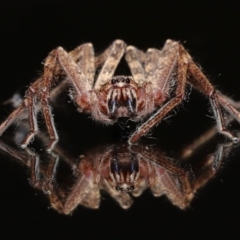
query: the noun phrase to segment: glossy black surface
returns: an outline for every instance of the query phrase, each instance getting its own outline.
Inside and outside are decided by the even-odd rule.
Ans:
[[[101,52],[115,39],[119,38],[144,50],[150,47],[161,48],[167,38],[181,41],[195,60],[200,64],[211,80],[221,91],[237,100],[240,99],[239,62],[240,48],[237,34],[239,30],[239,16],[237,3],[208,3],[203,1],[188,3],[177,1],[166,1],[166,3],[150,4],[149,1],[125,3],[93,3],[89,1],[50,1],[36,1],[32,3],[24,1],[1,2],[0,14],[1,44],[1,60],[0,101],[2,102],[9,98],[17,91],[24,92],[29,83],[34,81],[42,70],[41,62],[52,49],[60,45],[69,50],[85,42],[93,42],[96,52]],[[1,156],[0,167],[1,194],[0,207],[1,235],[8,239],[13,236],[31,236],[48,239],[55,237],[76,238],[81,239],[101,237],[134,237],[143,236],[147,238],[172,239],[183,237],[187,239],[216,239],[220,237],[239,239],[240,190],[239,171],[240,167],[238,147],[230,153],[221,170],[213,180],[201,190],[189,209],[183,211],[172,205],[165,197],[155,198],[147,191],[141,198],[137,198],[132,208],[124,210],[105,194],[99,210],[92,210],[80,207],[70,216],[61,215],[49,208],[47,197],[34,190],[28,182],[28,170],[9,157]],[[58,101],[59,105],[54,111],[60,138],[60,145],[75,157],[92,147],[107,143],[118,142],[128,134],[117,125],[107,127],[92,121],[90,117],[76,113],[74,104],[68,103],[67,92]],[[157,138],[158,145],[172,156],[215,123],[211,116],[209,103],[199,94],[193,91],[184,105],[179,107],[172,117],[158,126],[153,132],[153,137]],[[11,110],[1,105],[1,122],[5,119]],[[237,123],[233,128],[239,131],[240,127]],[[126,74],[119,70],[119,74]]]

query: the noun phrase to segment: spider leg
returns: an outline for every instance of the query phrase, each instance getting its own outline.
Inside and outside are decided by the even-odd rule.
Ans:
[[[101,87],[103,85],[112,77],[122,57],[125,52],[126,44],[121,40],[115,40],[111,46],[105,51],[103,55],[101,55],[104,59],[106,56],[106,60],[96,80],[94,87],[94,89],[99,90]],[[100,60],[99,58],[98,61]],[[101,61],[103,60],[102,58]]]
[[[0,137],[4,133],[7,128],[24,114],[28,108],[30,128],[30,132],[25,138],[22,143],[22,147],[25,149],[38,130],[37,122],[36,117],[37,113],[41,110],[40,102],[36,101],[35,97],[34,97],[41,88],[42,84],[43,78],[41,77],[32,84],[29,88],[26,93],[26,98],[19,107],[14,110],[8,117],[0,126]],[[72,58],[86,75],[88,81],[91,86],[93,85],[94,77],[94,57],[93,48],[91,44],[88,43],[81,45],[70,52],[69,54]],[[69,81],[65,78],[60,84],[51,91],[50,95],[50,99],[54,99],[64,90],[69,86]],[[59,75],[62,71],[61,67],[58,63],[54,70],[54,75]],[[49,121],[53,123],[53,119]],[[85,60],[85,62],[82,61]],[[51,109],[48,110],[51,111]],[[56,129],[55,132],[56,135]]]
[[[19,119],[20,116],[25,112],[26,108],[26,102],[23,102],[19,107],[14,110],[0,126],[0,136],[2,136],[2,135],[10,125],[18,119]]]
[[[29,117],[30,131],[28,135],[23,139],[21,147],[26,148],[29,143],[38,131],[37,118],[37,111],[36,113],[37,105],[37,100],[39,100],[41,104],[42,111],[44,116],[47,128],[51,139],[50,146],[53,146],[57,142],[58,138],[54,124],[52,115],[50,107],[48,103],[50,97],[51,81],[53,77],[56,64],[56,52],[54,49],[49,55],[46,60],[44,69],[44,73],[42,77],[30,86],[26,93],[27,104]],[[48,149],[51,150],[51,148]]]
[[[22,118],[24,114],[28,114],[30,129],[30,133],[26,136],[22,142],[21,146],[22,148],[26,148],[29,143],[34,136],[38,131],[37,119],[37,115],[38,113],[41,109],[40,103],[36,101],[35,95],[38,88],[38,84],[43,80],[40,77],[37,81],[32,84],[26,92],[26,99],[24,99],[20,106],[13,111],[8,117],[0,126],[0,136],[4,133],[9,126],[15,122],[21,117]],[[62,81],[60,85],[53,90],[50,95],[51,98],[55,98],[57,96],[66,88],[68,84],[67,81]],[[28,113],[27,112],[28,109]]]
[[[93,47],[91,43],[86,43],[77,47],[69,53],[72,59],[76,62],[80,69],[86,76],[86,78],[90,85],[93,86],[94,82],[95,67],[94,56],[94,52]],[[50,97],[50,99],[55,99],[58,95],[69,87],[69,80],[66,78],[61,81],[58,86],[51,90]],[[57,75],[61,70],[60,65],[56,67],[55,74]]]
[[[143,61],[144,53],[133,46],[128,46],[126,50],[125,58],[131,71],[131,73],[135,82],[140,86],[142,86],[145,81],[145,74],[142,62]]]
[[[153,78],[155,71],[157,67],[158,59],[160,59],[161,55],[161,51],[157,49],[151,48],[147,50],[144,65],[146,80],[147,82],[151,82]]]
[[[156,89],[160,91],[164,94],[168,94],[168,93],[174,73],[177,71],[177,80],[176,85],[175,96],[170,100],[163,106],[152,116],[135,131],[128,141],[129,144],[132,144],[138,141],[140,137],[144,135],[153,127],[157,124],[175,107],[183,100],[185,93],[186,82],[187,66],[188,66],[186,62],[182,57],[181,50],[179,53],[179,48],[178,43],[168,40],[165,45],[161,53],[162,56],[159,60],[158,65],[154,74],[153,89]]]
[[[238,105],[237,104],[231,105],[233,101],[229,101],[228,98],[223,95],[214,88],[199,68],[198,68],[182,45],[174,41],[168,40],[161,51],[157,67],[153,75],[152,84],[155,94],[158,90],[163,95],[163,99],[168,99],[172,84],[172,79],[177,78],[177,86],[175,92],[175,97],[169,101],[162,107],[140,127],[135,132],[129,139],[129,145],[137,142],[140,137],[146,134],[149,130],[163,119],[167,113],[180,103],[184,98],[187,74],[189,75],[187,81],[193,86],[205,95],[209,97],[217,123],[218,131],[222,134],[229,138],[235,143],[239,140],[226,130],[226,124],[220,106],[224,107],[234,118],[240,122],[240,113],[233,107]],[[176,78],[173,73],[178,73]],[[177,68],[177,70],[173,71]]]
[[[240,113],[231,105],[232,101],[229,101],[228,98],[223,95],[213,87],[209,81],[203,73],[196,65],[192,60],[191,58],[185,49],[180,45],[182,52],[186,59],[188,58],[188,73],[190,74],[190,78],[188,80],[189,83],[206,96],[209,97],[210,102],[217,122],[217,127],[219,132],[224,135],[230,139],[234,142],[238,142],[238,139],[231,134],[231,133],[226,130],[226,122],[223,115],[221,108],[221,106],[226,110],[239,122],[240,122]]]
[[[91,86],[93,86],[94,81],[95,67],[94,56],[94,52],[93,47],[91,43],[86,43],[79,46],[72,50],[69,54],[71,57],[77,64],[81,71],[85,74],[86,78]],[[69,87],[69,82],[67,78],[62,80],[60,84],[51,91],[51,99],[55,98],[55,96],[57,96],[64,90],[68,87]],[[59,65],[60,66],[56,66],[55,75],[58,75],[61,70],[61,66]]]
[[[83,44],[76,48],[68,54],[71,56],[71,57],[77,64],[79,68],[85,75],[87,80],[92,87],[94,83],[95,66],[94,51],[93,47],[91,43],[85,43],[87,44]]]
[[[36,164],[37,165],[33,166],[31,175],[32,175],[31,180],[34,187],[39,189],[41,190],[48,195],[50,202],[52,207],[58,211],[59,213],[63,213],[64,212],[63,207],[63,203],[61,191],[56,185],[57,185],[56,180],[56,175],[57,169],[59,162],[59,156],[52,153],[48,156],[50,156],[50,160],[46,170],[42,170],[40,164]],[[41,178],[35,177],[36,173],[41,173]],[[36,163],[38,162],[36,161],[38,156],[35,156],[36,159],[35,162]],[[37,182],[32,181],[37,178]]]
[[[112,49],[112,45],[106,49],[100,54],[96,56],[95,57],[95,68],[102,66],[105,62],[109,55]]]
[[[213,139],[216,135],[218,132],[218,128],[215,126],[213,126],[205,132],[190,144],[182,150],[181,154],[180,152],[181,159],[186,159],[192,156],[197,149],[198,149],[209,141]],[[226,126],[230,125],[234,119],[233,115],[228,114],[224,120]],[[223,97],[228,100],[228,101],[234,108],[239,109],[239,102],[235,102],[231,99],[226,96]]]
[[[35,114],[34,110],[36,106],[34,97],[37,92],[37,97],[40,101],[42,110],[44,116],[50,139],[50,142],[48,147],[48,151],[51,151],[58,140],[58,136],[55,127],[53,116],[51,112],[51,107],[49,106],[50,92],[52,84],[56,72],[55,68],[57,67],[64,70],[68,80],[75,90],[77,95],[81,95],[82,93],[91,89],[91,86],[86,77],[79,67],[78,65],[80,61],[79,59],[77,64],[71,56],[60,47],[51,52],[47,58],[45,62],[44,73],[40,84],[35,84],[27,90],[28,102],[29,116],[30,128],[30,132],[24,140],[22,144],[23,148],[27,146],[36,133],[38,129],[37,128],[37,123]],[[86,43],[82,48],[83,49],[89,48],[90,50],[88,53],[91,52],[91,45]],[[83,70],[86,70],[87,66],[86,62],[83,66]],[[90,68],[93,64],[93,61],[90,62]],[[90,56],[90,61],[93,57],[93,53],[91,58]],[[90,77],[91,71],[88,73]],[[78,57],[80,54],[78,51]]]
[[[26,93],[26,98],[25,102],[27,102],[27,104],[25,104],[28,110],[28,115],[30,128],[30,132],[28,134],[24,139],[21,144],[21,147],[25,149],[34,136],[37,132],[38,130],[37,117],[37,113],[36,98],[35,94],[37,90],[40,79],[31,85],[28,89]]]
[[[73,86],[76,96],[78,97],[82,95],[82,93],[90,91],[92,88],[86,76],[79,66],[63,48],[59,47],[51,52],[45,61],[45,65],[43,79],[42,90],[40,90],[40,100],[43,113],[51,141],[49,145],[48,151],[51,151],[58,140],[57,132],[56,131],[52,114],[51,109],[49,105],[50,91],[51,86],[54,79],[54,68],[58,63],[64,71],[70,84]],[[83,48],[87,53],[90,58],[90,69],[94,63],[94,58],[93,54],[91,50],[92,48],[91,44],[86,44]],[[83,70],[89,70],[88,65],[85,60],[83,63]],[[92,80],[93,79],[92,75],[92,71],[91,69],[88,73]]]
[[[175,85],[175,81],[179,82],[178,81],[178,76],[173,75],[177,72],[176,69],[180,61],[180,59],[178,60],[180,54],[179,51],[179,44],[176,42],[171,40],[167,40],[164,46],[161,51],[152,50],[150,49],[147,51],[149,59],[145,67],[147,71],[148,70],[150,66],[150,76],[148,76],[148,81],[152,83],[153,89],[154,89],[161,92],[161,93],[166,95],[165,98],[169,97],[169,92],[170,94],[172,85]],[[157,62],[156,60],[158,56],[158,60]],[[181,65],[180,68],[181,70]]]
[[[126,50],[125,58],[127,63],[129,67],[133,78],[135,83],[137,83],[139,87],[141,87],[145,88],[145,90],[147,97],[145,100],[145,111],[149,111],[149,109],[154,109],[154,96],[152,93],[152,84],[150,79],[150,76],[156,68],[156,64],[154,61],[156,57],[160,51],[154,51],[156,49],[154,49],[152,55],[150,50],[145,53],[133,46],[128,46]]]
[[[28,148],[26,148],[26,152],[29,158],[29,163],[31,163],[26,165],[30,168],[30,182],[33,187],[40,189],[42,188],[41,171],[40,163],[40,159],[38,155],[35,152]]]
[[[214,96],[215,94],[211,97],[210,95],[210,102],[216,119],[218,131],[222,134],[226,136],[227,138],[232,139],[235,143],[235,141],[237,142],[238,141],[231,133],[226,130],[226,125],[225,120],[223,114],[221,110],[220,103],[220,101]]]

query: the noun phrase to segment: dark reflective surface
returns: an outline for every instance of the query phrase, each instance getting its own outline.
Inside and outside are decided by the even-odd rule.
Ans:
[[[239,16],[237,3],[205,2],[159,1],[155,3],[148,2],[103,4],[101,1],[92,3],[88,1],[64,2],[66,1],[42,1],[31,3],[27,1],[10,1],[1,3],[1,20],[0,25],[2,36],[2,62],[0,86],[1,92],[0,99],[2,103],[17,91],[24,93],[26,87],[38,77],[38,73],[42,68],[41,62],[54,47],[61,45],[68,51],[85,42],[93,42],[96,52],[104,51],[114,39],[120,38],[144,50],[150,47],[160,48],[168,38],[180,41],[189,51],[195,61],[199,63],[213,84],[225,94],[237,100],[240,99],[239,88],[239,53],[238,28]],[[4,240],[15,237],[50,239],[63,238],[82,239],[91,238],[136,237],[174,239],[178,238],[191,239],[218,239],[222,238],[231,239],[239,238],[240,191],[239,176],[240,162],[239,147],[235,147],[222,160],[223,164],[218,168],[218,173],[202,188],[198,190],[190,205],[184,211],[175,206],[164,196],[154,198],[149,188],[139,197],[133,197],[134,203],[128,210],[123,210],[106,191],[102,191],[100,208],[96,211],[79,205],[70,216],[59,213],[50,206],[48,195],[34,189],[29,183],[30,170],[7,155],[2,155],[0,163],[0,181],[1,203],[0,208],[1,236]],[[78,162],[79,155],[84,154],[99,146],[114,145],[127,137],[136,126],[131,123],[109,126],[104,126],[92,121],[89,117],[76,112],[76,106],[70,102],[67,90],[58,100],[59,107],[55,105],[53,110],[60,136],[59,145],[69,159]],[[210,112],[208,102],[192,89],[191,94],[172,116],[154,129],[147,139],[152,138],[151,146],[157,144],[158,151],[163,151],[165,156],[179,161],[181,154],[178,154],[215,123]],[[194,162],[203,161],[205,156],[216,154],[219,139],[217,142],[203,147],[199,156],[192,156],[190,160],[195,169],[181,166],[191,172],[200,169]],[[39,154],[42,171],[47,168],[51,157],[42,150],[41,145],[35,138],[35,144],[30,146]],[[14,149],[19,146],[23,135],[15,125],[11,131],[6,132],[5,143],[9,143],[7,136],[16,143]],[[66,169],[67,175],[72,176],[72,167],[61,158],[57,170]],[[1,105],[1,122],[6,119],[11,109]],[[68,192],[77,179],[70,177]],[[231,127],[234,133],[239,131],[239,124],[235,124]],[[45,133],[44,122],[39,118],[40,126]],[[58,184],[64,188],[62,180],[59,175]],[[129,74],[120,68],[118,74]],[[21,149],[17,148],[20,154],[24,153]],[[18,135],[10,135],[17,131]]]
[[[128,145],[127,143],[103,145],[94,148],[82,153],[79,157],[75,158],[67,155],[65,150],[58,145],[53,152],[47,153],[46,148],[38,146],[48,146],[49,141],[48,136],[40,132],[37,136],[35,148],[29,148],[22,150],[12,146],[14,141],[8,144],[1,140],[0,146],[2,153],[6,154],[17,161],[28,167],[29,173],[28,177],[32,186],[47,195],[51,206],[60,213],[70,214],[80,205],[88,208],[95,209],[99,208],[101,203],[101,194],[106,193],[112,197],[123,209],[127,209],[131,207],[135,198],[141,196],[143,192],[147,190],[151,192],[154,197],[160,197],[164,195],[176,206],[182,209],[188,208],[198,189],[205,185],[221,168],[226,160],[232,149],[239,147],[239,144],[227,143],[210,144],[216,140],[216,130],[212,128],[190,144],[177,154],[180,158],[176,159],[168,157],[160,147],[148,144]],[[20,132],[14,130],[12,139],[16,139],[18,135],[22,135],[28,131],[21,122],[18,127]],[[207,148],[212,149],[212,152],[202,152]]]

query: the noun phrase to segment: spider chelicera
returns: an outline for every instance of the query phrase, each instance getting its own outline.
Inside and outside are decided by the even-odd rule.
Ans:
[[[240,122],[240,114],[234,106],[234,102],[223,95],[213,87],[207,78],[200,69],[193,61],[191,57],[181,44],[172,40],[167,40],[165,44],[161,50],[150,48],[145,53],[133,46],[128,46],[121,40],[115,40],[112,45],[105,50],[102,54],[95,56],[93,47],[91,43],[82,44],[72,51],[68,53],[61,47],[54,49],[47,57],[44,63],[44,72],[42,76],[32,84],[31,84],[26,93],[26,97],[20,106],[12,112],[6,120],[0,127],[0,136],[22,113],[27,111],[29,116],[30,130],[29,134],[25,137],[21,145],[25,149],[38,130],[37,117],[37,113],[40,109],[43,114],[51,141],[48,147],[50,152],[58,140],[58,136],[54,125],[54,121],[49,103],[53,87],[57,81],[62,82],[59,86],[61,92],[61,84],[68,82],[73,90],[72,96],[80,112],[90,113],[93,119],[108,124],[112,124],[122,117],[127,117],[133,121],[139,121],[147,118],[135,131],[130,137],[128,141],[129,144],[134,144],[144,135],[163,119],[170,111],[182,102],[185,96],[186,85],[190,84],[202,93],[209,98],[217,123],[218,131],[235,142],[239,140],[226,130],[226,126],[222,112],[221,106],[231,115]],[[131,76],[114,76],[115,71],[119,63],[124,55],[131,72]],[[99,73],[95,80],[96,70],[101,68]]]

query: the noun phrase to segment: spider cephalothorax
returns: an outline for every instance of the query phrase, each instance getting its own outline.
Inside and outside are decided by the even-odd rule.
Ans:
[[[101,121],[109,123],[117,122],[118,118],[124,117],[128,117],[132,120],[138,120],[154,110],[154,94],[152,90],[151,83],[148,83],[148,87],[137,84],[134,80],[132,76],[116,76],[112,78],[97,91],[91,92],[91,94],[94,94],[97,99],[96,106],[92,105],[92,114],[96,112],[99,114],[94,115],[94,119]],[[94,107],[98,110],[94,111]],[[145,93],[147,89],[148,93]]]
[[[63,90],[62,84],[68,82],[72,88],[73,97],[79,110],[91,114],[93,119],[108,124],[112,124],[122,117],[129,117],[131,120],[138,121],[146,119],[136,130],[129,139],[129,144],[135,143],[144,135],[156,125],[163,120],[168,113],[183,101],[185,94],[186,85],[190,84],[209,98],[217,123],[218,131],[235,142],[238,140],[231,133],[226,130],[226,126],[221,107],[222,107],[240,123],[240,113],[236,110],[234,101],[226,97],[214,88],[200,69],[193,61],[191,57],[181,44],[175,41],[167,40],[162,50],[150,48],[145,53],[133,46],[128,46],[121,40],[115,40],[111,46],[105,50],[102,54],[95,56],[92,44],[89,43],[81,45],[69,53],[60,47],[53,50],[45,60],[43,75],[27,89],[25,101],[0,125],[0,135],[7,129],[9,125],[19,117],[27,109],[29,114],[30,132],[25,138],[22,143],[22,147],[26,147],[38,130],[36,114],[41,108],[51,140],[49,147],[49,152],[58,140],[58,136],[55,129],[54,120],[52,116],[49,100],[55,93]],[[124,55],[132,76],[114,76],[115,71],[119,63]],[[56,79],[62,79],[62,83],[54,89]],[[99,75],[95,75],[100,70]]]

